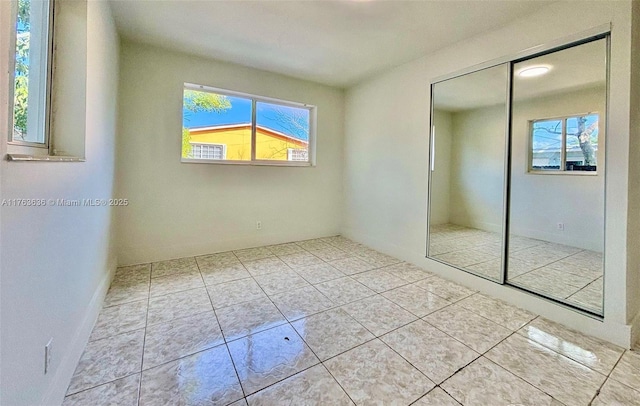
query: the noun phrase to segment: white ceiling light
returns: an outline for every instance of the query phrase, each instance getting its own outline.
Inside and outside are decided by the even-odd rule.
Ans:
[[[548,66],[530,66],[519,71],[518,75],[521,77],[534,77],[546,74],[550,69],[550,67]]]

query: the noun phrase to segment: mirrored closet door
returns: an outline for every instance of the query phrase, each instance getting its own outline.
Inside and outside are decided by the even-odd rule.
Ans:
[[[514,63],[513,68],[509,225],[507,282],[525,289],[601,315],[603,306],[603,259],[604,239],[605,133],[607,82],[607,38],[593,41]]]
[[[508,63],[436,83],[432,87],[432,127],[431,148],[432,152],[428,255],[434,259],[500,282],[502,273],[505,156],[507,127],[506,123],[508,83]]]
[[[603,276],[606,124],[608,77],[608,32],[579,41],[532,52],[527,56],[438,80],[431,85],[431,122],[427,257],[502,284],[507,284],[596,315],[603,315]]]

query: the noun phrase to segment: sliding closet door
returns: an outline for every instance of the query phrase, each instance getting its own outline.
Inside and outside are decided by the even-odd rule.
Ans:
[[[607,78],[607,37],[514,63],[512,81],[512,107],[508,260],[507,283],[599,315],[603,315],[603,280],[605,157]]]
[[[478,275],[498,281],[502,280],[505,169],[505,158],[507,123],[508,64],[503,64],[432,84],[432,126],[431,143],[428,257]]]

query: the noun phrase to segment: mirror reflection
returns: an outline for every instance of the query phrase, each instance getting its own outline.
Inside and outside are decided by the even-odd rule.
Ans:
[[[605,114],[606,110],[606,38],[594,41],[513,64],[510,202],[507,282],[523,288],[573,305],[598,314],[602,314],[603,291]]]
[[[503,240],[502,236],[505,159],[506,111],[508,68],[505,64],[454,78],[432,85],[432,119],[428,257],[492,279],[500,280],[502,273]]]

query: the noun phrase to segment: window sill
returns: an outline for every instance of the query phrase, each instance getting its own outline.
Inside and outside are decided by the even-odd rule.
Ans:
[[[36,162],[85,162],[87,159],[73,156],[59,156],[41,155],[19,154],[13,154],[9,153],[11,154],[7,154],[7,160],[15,162],[25,162],[29,161]]]
[[[560,171],[556,170],[542,171],[531,171],[531,170],[525,173],[531,175],[550,175],[573,176],[597,176],[599,172],[595,171]]]
[[[289,167],[311,167],[316,166],[309,162],[281,161],[268,161],[264,160],[248,161],[215,160],[193,159],[181,158],[181,163],[202,164],[225,165],[250,166],[266,166]]]

